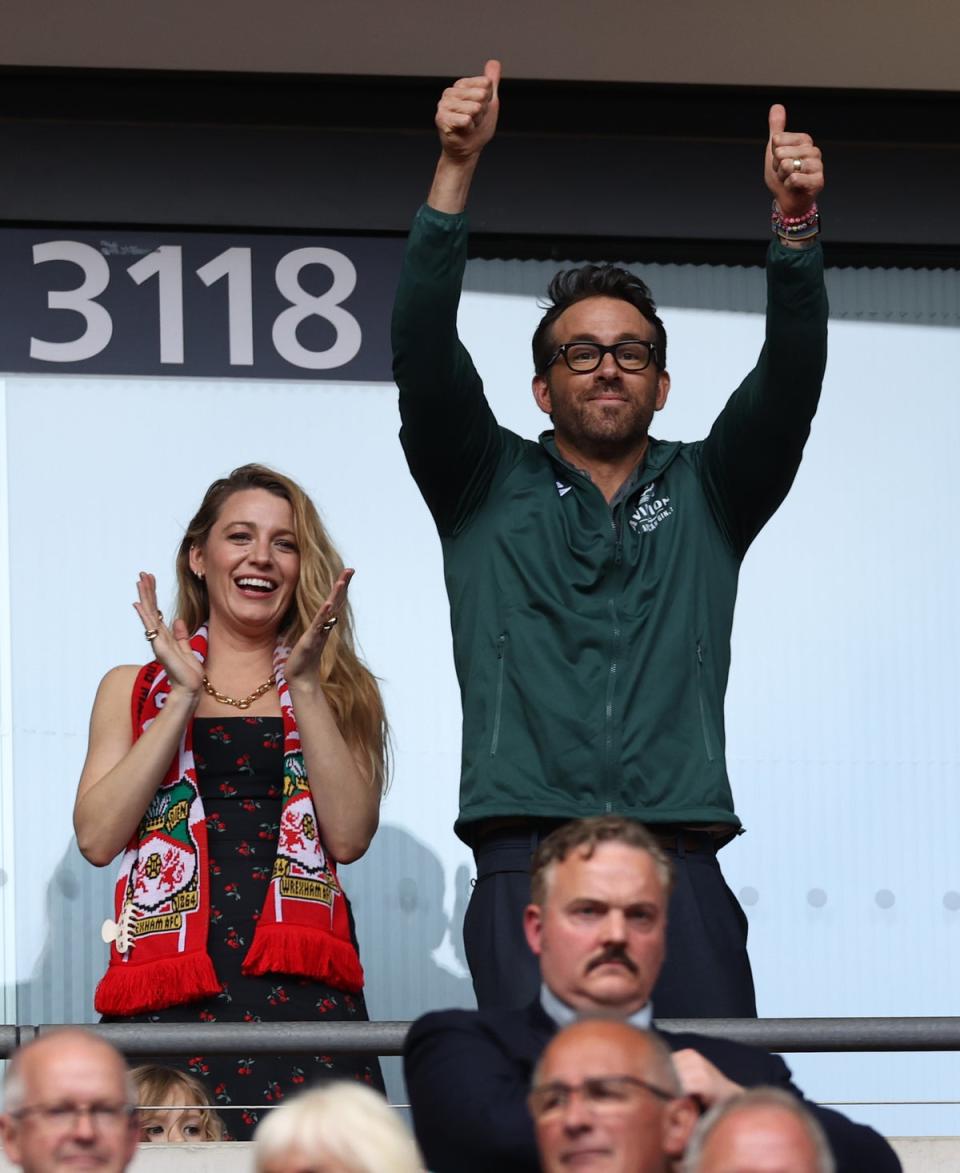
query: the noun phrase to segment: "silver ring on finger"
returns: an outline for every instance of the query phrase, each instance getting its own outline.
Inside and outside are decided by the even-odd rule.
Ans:
[[[145,630],[144,635],[147,641],[152,643],[158,636],[159,632],[160,631],[156,628]]]
[[[803,168],[803,158],[794,158],[792,164],[794,173],[802,172]]]
[[[322,632],[327,633],[338,623],[338,617],[334,615],[320,627]]]

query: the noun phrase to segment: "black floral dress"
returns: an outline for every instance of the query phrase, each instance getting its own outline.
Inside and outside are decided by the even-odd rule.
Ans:
[[[208,831],[211,914],[208,950],[224,989],[218,996],[121,1020],[143,1022],[230,1022],[344,1020],[367,1020],[363,994],[350,994],[313,980],[281,975],[247,976],[240,971],[266,896],[275,856],[281,806],[283,729],[281,717],[195,718],[193,729],[193,752]],[[209,1088],[211,1101],[220,1109],[230,1138],[248,1140],[260,1116],[259,1105],[275,1105],[295,1091],[330,1078],[358,1079],[384,1089],[377,1058],[359,1055],[255,1055],[233,1056],[198,1054],[184,1057],[136,1056],[130,1062],[154,1062],[183,1068],[202,1079]]]

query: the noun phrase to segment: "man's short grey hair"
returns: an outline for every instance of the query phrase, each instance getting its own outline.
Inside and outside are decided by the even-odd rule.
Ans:
[[[323,1153],[334,1157],[354,1173],[380,1173],[388,1168],[392,1173],[422,1173],[424,1166],[413,1137],[382,1096],[364,1084],[337,1080],[323,1087],[299,1094],[270,1112],[257,1128],[254,1137],[255,1170],[261,1173],[274,1158],[289,1153],[300,1153],[313,1161]]]
[[[58,1039],[63,1041],[71,1037],[82,1038],[100,1044],[113,1052],[124,1066],[124,1094],[127,1103],[133,1105],[137,1103],[136,1088],[129,1069],[120,1054],[106,1040],[99,1037],[96,1032],[80,1027],[66,1027],[59,1030],[46,1032],[35,1039],[19,1047],[13,1054],[7,1066],[3,1086],[3,1109],[6,1115],[20,1110],[25,1106],[26,1090],[23,1075],[23,1056],[35,1048],[51,1040]]]
[[[710,1137],[722,1121],[735,1114],[755,1108],[775,1108],[788,1112],[800,1122],[810,1139],[816,1155],[816,1173],[835,1173],[835,1161],[825,1134],[820,1124],[797,1097],[779,1088],[762,1087],[749,1090],[715,1106],[700,1119],[687,1146],[682,1173],[700,1173],[703,1151]]]

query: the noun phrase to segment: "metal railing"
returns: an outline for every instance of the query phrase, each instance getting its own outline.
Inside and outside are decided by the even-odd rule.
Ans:
[[[153,1055],[250,1053],[331,1054],[349,1052],[393,1056],[401,1054],[410,1023],[406,1021],[373,1022],[189,1023],[123,1023],[97,1024],[89,1026],[125,1054],[149,1053]],[[664,1019],[656,1023],[662,1030],[677,1032],[692,1031],[780,1052],[849,1052],[960,1051],[960,1017],[893,1018]],[[0,1058],[7,1058],[16,1047],[58,1027],[51,1025],[0,1025]]]

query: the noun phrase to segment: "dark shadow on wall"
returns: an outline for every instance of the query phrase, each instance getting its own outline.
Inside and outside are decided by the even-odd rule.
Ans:
[[[53,1023],[88,1023],[98,1019],[93,1007],[93,992],[107,966],[108,950],[101,938],[100,928],[104,919],[112,914],[112,893],[117,867],[95,868],[82,858],[75,839],[71,838],[48,883],[44,905],[46,933],[43,949],[28,979],[17,983],[15,1004],[17,1023],[33,1025]]]
[[[372,1019],[412,1019],[430,1009],[476,1005],[463,954],[462,925],[469,892],[469,872],[465,866],[458,870],[452,916],[444,912],[445,880],[442,863],[436,853],[398,826],[381,826],[365,856],[357,863],[340,870],[354,913],[366,978],[366,998]],[[442,965],[434,956],[449,930],[456,964]]]

